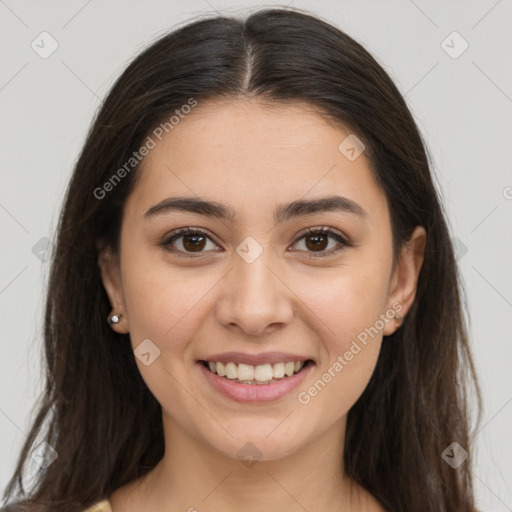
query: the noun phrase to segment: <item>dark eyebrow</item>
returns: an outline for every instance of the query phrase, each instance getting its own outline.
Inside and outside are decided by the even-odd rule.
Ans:
[[[355,202],[347,198],[339,196],[330,196],[328,197],[310,200],[299,200],[283,205],[279,205],[274,212],[274,219],[277,224],[295,217],[299,217],[322,212],[330,212],[334,211],[339,212],[350,213],[358,216],[364,218],[368,216],[365,210]],[[165,199],[148,209],[144,215],[145,219],[173,211],[182,211],[221,219],[233,222],[236,217],[235,211],[228,206],[212,201],[208,201],[193,197],[175,197]]]

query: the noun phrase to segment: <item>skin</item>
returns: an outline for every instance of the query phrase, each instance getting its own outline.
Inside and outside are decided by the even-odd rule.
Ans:
[[[391,335],[400,325],[393,318],[364,346],[308,404],[301,404],[296,396],[316,382],[368,327],[375,325],[380,315],[399,304],[401,317],[406,315],[414,299],[426,241],[425,229],[417,227],[393,266],[391,224],[386,196],[376,184],[364,153],[351,162],[337,148],[351,131],[329,122],[310,107],[297,103],[279,105],[250,100],[200,102],[146,157],[139,179],[124,208],[119,256],[105,249],[99,259],[103,281],[114,312],[123,314],[114,330],[130,334],[133,349],[148,338],[160,349],[160,355],[147,367],[136,357],[139,372],[162,407],[166,449],[162,461],[144,477],[115,491],[111,498],[113,512],[144,510],[148,512],[241,510],[259,512],[271,510],[384,511],[373,496],[345,476],[342,461],[347,413],[366,387],[375,367],[384,335]],[[293,352],[312,358],[317,363],[300,387],[277,401],[260,403],[240,403],[216,393],[195,365],[196,360],[223,351],[239,351],[253,354],[272,351]],[[353,200],[367,213],[364,218],[349,212],[321,212],[275,224],[272,214],[277,205],[301,199],[315,199],[336,194]],[[237,215],[233,222],[186,212],[168,212],[145,220],[144,213],[164,198],[191,195],[229,205]],[[169,232],[186,226],[200,229],[210,237],[196,253],[180,238],[172,247],[193,257],[180,257],[157,245]],[[352,245],[323,258],[316,255],[340,246],[330,236],[318,252],[302,235],[303,229],[328,226],[348,237]],[[255,238],[264,252],[250,264],[237,254],[236,247],[248,236]],[[237,452],[250,441],[262,455],[251,468],[239,460]]]

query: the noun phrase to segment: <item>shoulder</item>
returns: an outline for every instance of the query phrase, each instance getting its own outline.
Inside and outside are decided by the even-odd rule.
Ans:
[[[95,504],[83,511],[84,512],[112,512],[112,510],[111,505],[109,500],[104,500]]]
[[[33,502],[27,501],[22,501],[7,505],[3,508],[0,508],[0,512],[45,512],[48,510],[48,506],[44,506]],[[86,509],[82,510],[82,512],[112,512],[110,501],[108,499],[98,502],[91,506]]]

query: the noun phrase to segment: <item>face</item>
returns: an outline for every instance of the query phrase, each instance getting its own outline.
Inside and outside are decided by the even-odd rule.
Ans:
[[[250,441],[264,460],[277,459],[293,453],[321,438],[329,429],[343,426],[347,413],[364,390],[374,370],[383,339],[399,327],[394,312],[405,315],[413,299],[424,246],[424,230],[418,227],[394,266],[389,208],[385,195],[374,180],[365,153],[354,159],[347,130],[329,123],[320,115],[300,104],[269,106],[254,100],[215,102],[200,104],[162,139],[146,158],[137,183],[126,204],[122,224],[119,261],[107,252],[100,259],[103,280],[115,312],[122,312],[122,321],[113,328],[129,333],[140,373],[163,409],[165,426],[178,429],[216,451],[234,459]],[[288,360],[306,362],[295,376],[283,375]],[[203,361],[241,363],[211,367],[229,376],[214,375]],[[238,383],[237,379],[277,380],[271,384]],[[215,203],[214,207],[198,209],[198,201]],[[172,199],[193,198],[178,207]]]

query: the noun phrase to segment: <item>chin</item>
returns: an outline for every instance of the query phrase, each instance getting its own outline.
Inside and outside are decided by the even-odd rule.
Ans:
[[[287,433],[283,434],[279,434],[277,430],[270,434],[275,427],[275,423],[272,428],[264,431],[256,431],[252,434],[245,429],[238,436],[236,431],[230,430],[234,438],[224,439],[222,443],[211,443],[211,446],[218,452],[227,457],[245,462],[249,467],[258,461],[270,461],[282,459],[294,453],[300,448],[297,436],[291,436]]]

